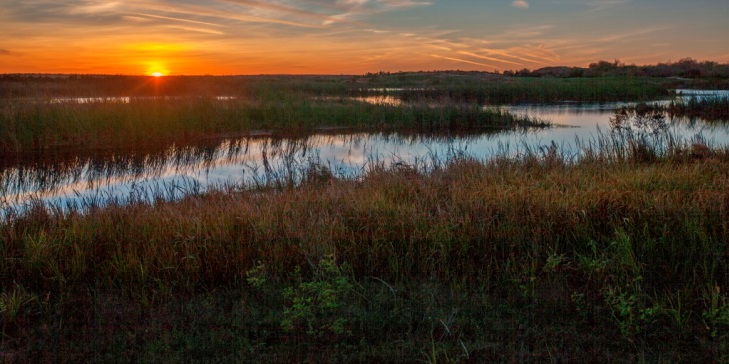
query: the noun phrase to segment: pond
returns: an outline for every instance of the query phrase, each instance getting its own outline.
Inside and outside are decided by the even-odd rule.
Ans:
[[[376,165],[388,166],[394,163],[417,164],[426,167],[456,154],[464,154],[482,160],[492,156],[519,153],[526,149],[536,150],[555,144],[561,152],[579,157],[577,141],[591,141],[610,130],[610,119],[618,109],[631,103],[584,104],[566,103],[558,105],[521,105],[500,107],[516,114],[524,114],[553,122],[554,127],[518,132],[503,132],[452,134],[380,133],[349,133],[344,130],[331,130],[296,138],[281,138],[267,134],[218,141],[209,145],[172,146],[152,153],[135,152],[124,155],[67,159],[62,161],[5,167],[0,173],[0,217],[5,218],[24,211],[34,204],[43,203],[61,211],[135,201],[153,202],[157,200],[171,200],[217,188],[262,185],[273,180],[296,182],[312,164],[327,166],[338,176],[354,177]],[[729,127],[724,123],[695,119],[677,119],[667,120],[668,132],[688,141],[698,137],[712,145],[729,145]],[[679,97],[697,97],[729,96],[729,92],[678,90]],[[389,97],[383,100],[370,99],[361,101],[391,103],[393,99]]]

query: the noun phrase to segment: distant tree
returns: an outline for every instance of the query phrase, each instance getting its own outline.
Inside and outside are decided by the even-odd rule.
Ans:
[[[619,68],[623,65],[617,58],[614,62],[610,62],[602,60],[595,63],[590,64],[588,68],[589,68],[589,74],[592,76],[602,76],[610,74],[616,74],[615,70]]]
[[[681,74],[682,77],[693,78],[700,78],[702,73],[698,68],[694,69],[690,69],[683,72]]]
[[[526,68],[518,71],[508,70],[501,72],[506,76],[531,77],[591,77],[614,76],[649,77],[676,77],[699,78],[729,78],[729,64],[722,64],[712,61],[699,62],[691,58],[683,58],[676,62],[660,63],[653,65],[638,66],[634,64],[627,65],[617,59],[611,62],[603,60],[590,64],[588,68],[557,66],[546,67],[531,71]]]
[[[516,72],[516,76],[527,77],[531,76],[531,73],[529,69],[525,68],[521,70]]]

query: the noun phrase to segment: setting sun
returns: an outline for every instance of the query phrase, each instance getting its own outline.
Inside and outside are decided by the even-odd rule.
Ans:
[[[166,64],[163,60],[157,60],[145,62],[145,74],[155,77],[160,77],[170,74],[169,70]]]

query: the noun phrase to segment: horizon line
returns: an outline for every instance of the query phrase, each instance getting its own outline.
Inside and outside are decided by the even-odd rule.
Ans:
[[[520,69],[504,69],[500,71],[476,70],[446,69],[382,71],[369,71],[362,73],[248,73],[226,74],[166,74],[161,77],[234,77],[257,76],[358,76],[372,74],[426,73],[446,73],[450,72],[471,73],[480,73],[498,75],[502,75],[506,72],[511,71],[516,72],[526,69],[531,72],[549,68],[570,68],[589,69],[589,65],[585,66],[552,65],[531,69],[526,68]],[[154,77],[154,75],[138,73],[88,73],[66,72],[6,72],[0,74],[0,76],[102,76],[133,77]],[[621,62],[620,67],[648,67],[662,65],[673,65],[686,60],[691,60],[697,63],[715,63],[721,66],[729,66],[729,62],[723,63],[719,61],[707,60],[700,60],[690,57],[685,57],[675,61],[671,61],[659,62],[651,64],[626,64]],[[590,65],[601,62],[607,62],[611,63],[620,62],[620,59],[616,58],[612,62],[603,59],[590,63]]]

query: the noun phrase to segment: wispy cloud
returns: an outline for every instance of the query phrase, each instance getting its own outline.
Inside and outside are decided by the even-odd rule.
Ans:
[[[587,2],[586,5],[590,7],[590,11],[601,11],[617,7],[628,4],[633,0],[593,0]]]
[[[266,11],[269,12],[262,15],[269,15],[273,17],[282,16],[288,16],[301,17],[307,19],[312,19],[319,22],[328,23],[337,21],[337,19],[333,16],[312,11],[301,9],[293,6],[289,6],[275,3],[266,2],[251,0],[219,0],[219,1],[238,5],[242,5],[253,9]]]
[[[70,8],[70,13],[75,14],[95,14],[103,12],[107,12],[112,11],[116,9],[120,6],[120,3],[116,1],[100,1],[89,0],[85,1],[81,1],[79,5],[72,5]]]
[[[514,65],[522,65],[522,63],[516,62],[501,58],[499,58],[491,56],[487,56],[466,51],[460,51],[461,54],[476,58],[481,59],[503,63]]]
[[[382,34],[391,33],[391,31],[390,30],[374,29],[364,29],[364,31],[373,33],[378,34]]]
[[[61,23],[86,24],[110,24],[123,21],[125,16],[140,15],[162,19],[195,22],[216,23],[215,19],[242,22],[281,25],[309,28],[325,27],[340,23],[362,26],[367,25],[359,22],[372,16],[386,12],[431,5],[431,1],[397,0],[314,0],[302,1],[282,0],[274,1],[252,0],[214,0],[194,1],[150,0],[113,1],[101,0],[61,0],[57,1],[45,0],[5,0],[10,3],[6,10],[10,19],[34,23],[50,21]]]
[[[629,4],[634,0],[552,0],[551,3],[557,5],[562,5],[572,7],[587,7],[589,12],[597,12],[614,8]]]
[[[426,1],[396,0],[335,0],[334,7],[340,11],[330,19],[324,22],[324,25],[329,25],[338,22],[343,22],[364,17],[378,14],[390,11],[414,7],[427,6],[432,4],[432,2]]]
[[[671,29],[671,26],[660,26],[662,27],[657,27],[637,29],[627,32],[617,34],[609,35],[596,39],[596,41],[609,43],[637,37],[648,34],[666,30]]]
[[[555,27],[552,25],[546,24],[544,25],[538,25],[525,27],[521,27],[510,29],[505,30],[499,37],[502,39],[507,39],[512,40],[512,39],[535,38],[540,37],[544,35],[547,31]]]
[[[403,39],[409,41],[415,48],[417,43],[430,47],[432,51],[426,54],[430,57],[454,63],[449,67],[457,67],[457,63],[473,65],[490,69],[503,69],[540,66],[547,65],[559,60],[562,57],[545,44],[529,45],[524,45],[500,47],[493,42],[486,39],[467,37],[459,37],[457,32],[433,32],[429,34],[422,30],[419,35],[411,34]],[[548,29],[552,26],[536,26],[536,28]],[[513,40],[507,44],[513,44]]]
[[[171,17],[158,15],[141,13],[129,13],[131,14],[143,17],[175,21],[176,22],[181,22],[197,24],[203,25],[214,26],[218,27],[222,25],[214,23],[193,20],[181,18]]]
[[[225,34],[225,33],[217,30],[197,27],[184,26],[180,25],[168,25],[165,27],[172,29],[178,29],[187,31],[192,32],[196,32],[208,34],[221,35]]]
[[[227,20],[251,23],[274,24],[308,28],[316,28],[322,26],[317,22],[314,23],[299,19],[282,16],[278,17],[268,14],[262,14],[251,11],[245,7],[236,6],[224,8],[207,5],[176,4],[172,5],[149,0],[132,9],[142,9],[137,11],[149,14],[154,12],[159,15],[180,18],[184,17],[196,19],[201,17],[222,20]]]
[[[11,4],[7,10],[7,17],[11,20],[32,23],[45,23],[49,22],[78,25],[110,25],[123,22],[123,16],[142,14],[180,20],[215,22],[225,20],[248,23],[273,24],[311,28],[320,27],[325,16],[281,5],[270,4],[256,1],[210,0],[192,3],[166,0],[134,0],[121,2],[89,0],[76,1],[66,0],[57,1],[43,0],[26,1],[8,0]]]
[[[404,7],[425,6],[433,4],[429,1],[419,1],[399,0],[379,0],[378,2],[382,4],[387,7],[391,7],[398,8]]]
[[[433,54],[429,56],[436,58],[448,60],[463,63],[475,65],[492,68],[499,68],[496,66],[492,65],[463,59],[452,57],[444,56]]]
[[[463,69],[498,69],[537,68],[555,64],[580,65],[603,59],[648,59],[666,51],[659,61],[684,57],[727,57],[722,35],[729,30],[716,5],[670,18],[643,17],[644,2],[629,0],[543,0],[539,3],[528,0],[501,0],[501,6],[493,6],[494,1],[452,0],[71,0],[0,0],[0,70],[106,71],[127,73],[144,72],[146,62],[159,62],[175,73],[206,72],[214,73],[317,72],[366,72],[374,70]],[[138,45],[146,43],[183,48],[147,49]],[[707,27],[694,26],[705,21]]]

